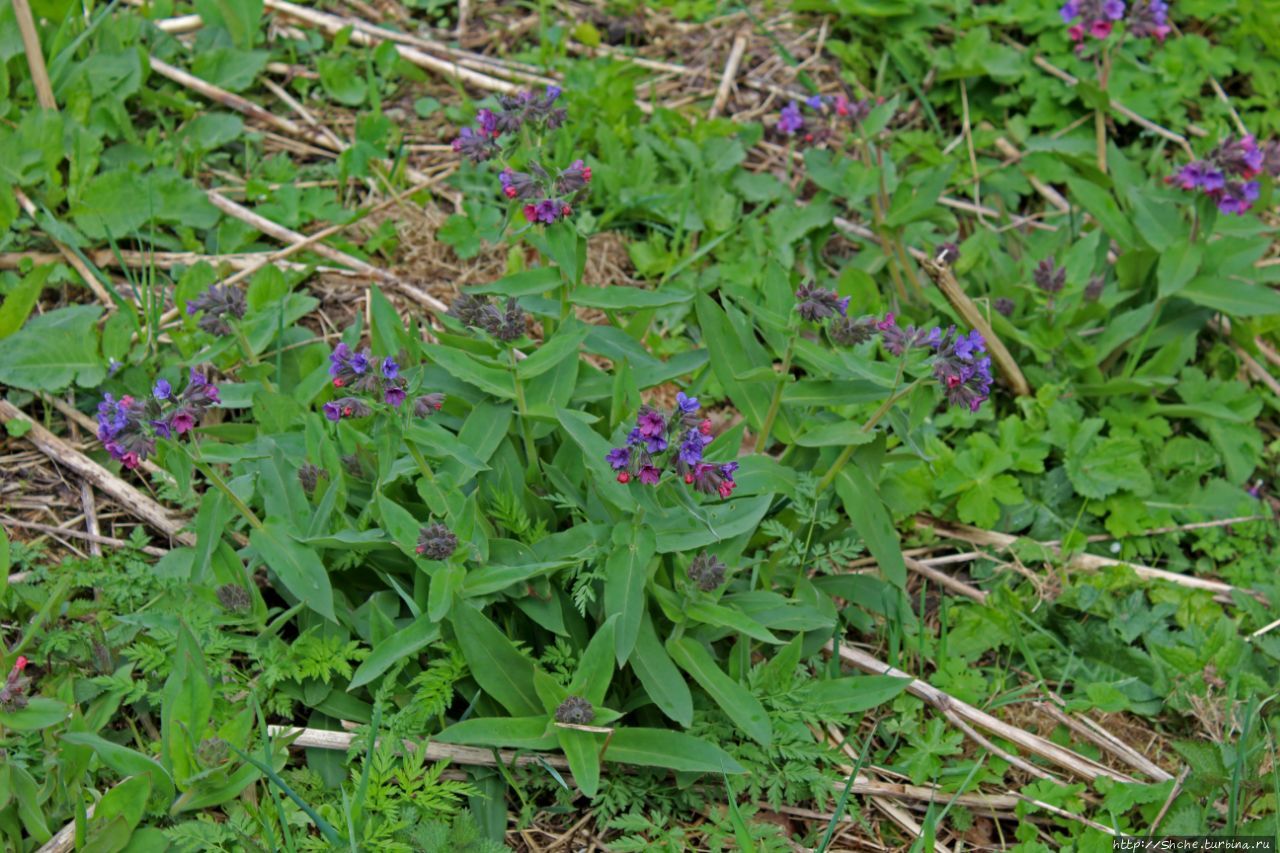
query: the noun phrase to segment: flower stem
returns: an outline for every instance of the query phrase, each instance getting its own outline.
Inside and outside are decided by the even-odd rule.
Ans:
[[[246,335],[237,323],[233,326],[236,337],[245,356],[245,363],[251,367],[257,367],[259,362]],[[264,376],[260,380],[264,389],[270,392],[276,391],[274,384]]]
[[[248,506],[234,492],[216,471],[209,465],[197,459],[187,450],[183,448],[188,457],[193,464],[207,479],[212,485],[222,492],[229,501],[252,526],[260,530],[264,528],[264,524]]]
[[[1100,171],[1105,175],[1108,169],[1107,158],[1107,139],[1106,112],[1100,107],[1095,110],[1095,134],[1097,163]],[[1099,88],[1103,98],[1106,98],[1107,86],[1110,68],[1110,55],[1108,50],[1103,50],[1099,74]]]
[[[894,403],[911,392],[919,382],[918,380],[897,391],[897,386],[901,379],[905,365],[905,357],[899,365],[897,378],[895,382],[895,391],[887,398],[862,427],[863,432],[871,432],[879,421],[888,413]],[[817,485],[815,493],[819,495],[823,494],[850,459],[857,447],[862,445],[854,444],[847,445]]]
[[[789,373],[794,351],[794,345],[797,335],[793,325],[788,328],[788,341],[782,363],[781,371],[777,379],[771,400],[770,405],[756,442],[756,452],[767,452],[771,431],[779,411],[782,397]]]
[[[540,461],[536,451],[530,423],[527,414],[527,405],[523,387],[517,371],[517,364],[514,348],[510,348],[508,352],[517,404],[518,413],[520,417],[523,440],[527,461],[527,471],[532,474],[537,472],[540,468]]]

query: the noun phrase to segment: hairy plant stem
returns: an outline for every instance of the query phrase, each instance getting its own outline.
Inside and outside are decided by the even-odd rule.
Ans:
[[[875,234],[885,258],[892,279],[899,298],[902,303],[910,302],[909,296],[898,265],[895,261],[895,253],[885,233],[885,215],[884,211],[888,204],[886,187],[883,174],[883,159],[877,151],[876,159],[879,187],[870,200]],[[862,163],[870,168],[872,166],[871,147],[867,140],[859,140],[858,150]]]
[[[255,367],[259,365],[259,361],[257,357],[254,353],[250,343],[239,324],[233,325],[235,335],[242,351],[243,351],[246,364],[251,367]],[[276,388],[271,381],[263,377],[260,381],[264,389],[270,392],[275,392]]]
[[[781,400],[789,373],[794,351],[794,345],[798,331],[792,323],[788,325],[788,341],[782,362],[781,371],[775,382],[775,386],[767,413],[756,442],[756,452],[767,452],[770,434],[780,408]]]
[[[1095,109],[1095,137],[1097,161],[1099,170],[1105,175],[1108,171],[1107,154],[1107,141],[1106,112],[1101,106]],[[1098,72],[1099,88],[1103,98],[1107,98],[1106,94],[1111,63],[1109,50],[1103,50]]]
[[[919,381],[918,379],[900,390],[896,389],[901,380],[905,366],[905,358],[900,362],[895,383],[895,391],[887,398],[862,427],[862,432],[870,432],[883,417],[888,413],[894,403],[914,390]],[[815,490],[818,495],[823,494],[850,459],[857,447],[862,446],[857,444],[849,444],[841,453],[827,472],[819,482]]]
[[[521,430],[527,461],[526,471],[530,474],[536,474],[540,469],[540,461],[537,455],[531,428],[528,417],[526,400],[523,387],[518,374],[516,357],[514,348],[509,348],[508,353],[516,399],[518,412],[521,423]]]
[[[248,506],[234,492],[216,471],[206,463],[196,459],[195,455],[183,447],[183,451],[196,469],[200,471],[214,487],[221,491],[242,516],[255,528],[260,530],[264,529],[264,524]]]

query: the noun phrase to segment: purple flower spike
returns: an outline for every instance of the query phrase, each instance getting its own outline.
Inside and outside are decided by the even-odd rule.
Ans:
[[[407,396],[404,389],[397,387],[388,387],[384,393],[384,402],[394,407],[399,407],[405,400]]]
[[[156,400],[160,401],[164,401],[170,398],[172,391],[171,384],[166,380],[162,378],[156,380],[153,387],[153,395]]]
[[[802,115],[796,102],[792,101],[787,106],[782,109],[777,126],[779,132],[789,135],[793,135],[804,127],[804,120]]]

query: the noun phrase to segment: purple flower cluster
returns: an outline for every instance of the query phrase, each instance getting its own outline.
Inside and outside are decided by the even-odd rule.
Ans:
[[[518,305],[517,300],[510,296],[503,307],[493,304],[488,296],[479,296],[469,293],[462,293],[451,304],[448,312],[449,316],[456,317],[465,327],[482,329],[497,340],[507,343],[517,340],[525,334],[527,322],[527,315]]]
[[[213,283],[206,291],[187,303],[186,314],[193,315],[202,312],[197,324],[200,329],[210,334],[220,336],[230,335],[234,331],[227,318],[242,319],[246,311],[246,299],[244,293],[236,287]]]
[[[635,427],[629,434],[626,445],[611,450],[604,458],[617,473],[617,481],[624,484],[637,480],[646,485],[657,485],[665,470],[672,470],[697,491],[728,498],[737,486],[733,476],[738,467],[738,462],[716,463],[703,460],[704,449],[712,441],[710,420],[697,416],[700,406],[697,399],[680,392],[677,396],[676,409],[669,414],[647,405],[641,407]]]
[[[879,334],[884,349],[896,357],[902,357],[913,349],[928,347],[934,351],[933,375],[940,383],[949,402],[953,405],[964,405],[974,412],[988,398],[992,381],[990,359],[985,356],[985,340],[976,329],[967,335],[957,335],[954,325],[944,331],[941,327],[926,328],[909,325],[904,328],[898,325],[894,315],[890,312],[882,319],[867,317],[855,319],[838,317],[829,324],[829,334],[838,345],[851,345],[864,342]]]
[[[477,128],[464,127],[452,143],[453,150],[477,163],[486,161],[500,154],[501,150],[498,140],[503,134],[516,135],[527,125],[540,130],[554,130],[562,125],[566,116],[565,110],[555,106],[562,91],[559,87],[549,86],[541,96],[529,91],[500,97],[498,113],[484,107],[477,112]]]
[[[577,159],[554,178],[537,162],[530,164],[528,172],[518,172],[507,166],[499,175],[502,192],[507,198],[525,202],[522,212],[527,222],[549,224],[572,215],[573,206],[584,194],[591,181],[591,168],[581,159]]]
[[[939,327],[931,330],[927,342],[934,348],[933,376],[942,384],[946,398],[951,405],[965,406],[975,413],[989,396],[992,381],[990,358],[985,356],[985,342],[978,330],[973,330],[967,335],[957,335],[955,327],[951,325],[944,334]]]
[[[1185,190],[1200,190],[1213,199],[1221,212],[1238,215],[1248,211],[1259,194],[1259,183],[1253,179],[1266,168],[1274,175],[1280,173],[1280,158],[1275,141],[1260,148],[1251,135],[1237,139],[1229,137],[1217,146],[1206,159],[1196,160],[1165,180]]]
[[[817,323],[826,318],[838,315],[842,317],[847,316],[850,297],[838,297],[835,291],[807,283],[800,286],[795,295],[797,300],[796,310],[805,321]]]
[[[1066,282],[1066,267],[1058,267],[1053,258],[1044,258],[1036,267],[1033,272],[1033,281],[1040,290],[1051,295],[1062,291]]]
[[[130,470],[137,468],[155,450],[157,438],[169,439],[190,432],[208,408],[220,402],[217,388],[209,382],[203,374],[192,368],[186,388],[177,395],[168,381],[162,378],[156,380],[151,395],[143,401],[126,394],[117,400],[107,392],[98,407],[98,436],[109,454]]]
[[[872,100],[868,98],[852,101],[843,94],[832,95],[812,95],[804,101],[804,106],[824,119],[844,119],[855,125],[866,119],[873,106]],[[798,102],[792,100],[781,110],[776,127],[779,133],[789,136],[794,136],[808,129],[801,138],[806,142],[813,143],[830,132],[827,126],[810,126]]]
[[[400,364],[391,356],[378,360],[373,358],[368,347],[356,353],[346,343],[339,343],[331,354],[329,371],[334,387],[365,395],[380,397],[383,403],[395,407],[401,406],[407,398],[408,381],[401,375]],[[343,419],[365,417],[372,413],[372,408],[365,399],[357,396],[344,396],[328,402],[322,407],[325,417],[334,423]],[[441,408],[444,398],[443,394],[431,394],[415,398],[414,411],[418,417],[426,417]]]
[[[1167,22],[1168,4],[1165,0],[1141,0],[1128,4],[1122,0],[1068,0],[1059,10],[1064,23],[1071,24],[1067,34],[1075,42],[1082,43],[1086,34],[1097,40],[1105,39],[1111,35],[1116,24],[1123,21],[1127,25],[1129,33],[1137,37],[1153,37],[1162,42],[1172,30]]]

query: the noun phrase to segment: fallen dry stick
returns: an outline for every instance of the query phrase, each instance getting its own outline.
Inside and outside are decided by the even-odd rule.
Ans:
[[[1210,580],[1092,554],[1082,553],[1071,557],[1066,564],[1067,570],[1096,571],[1104,567],[1119,566],[1127,567],[1140,577],[1149,580],[1159,580],[1191,588],[1213,592],[1219,599],[1230,603],[1232,592],[1251,596],[1266,604],[1266,599],[1261,593],[1244,590],[1221,581]],[[973,544],[1007,549],[1018,541],[1019,537],[956,523],[950,523],[927,517],[920,517],[919,521],[941,535]],[[1038,542],[1056,552],[1058,548]]]
[[[482,748],[438,743],[433,741],[426,744],[426,759],[432,761],[447,760],[465,765],[491,767],[497,767],[500,759],[504,766],[538,764],[545,763],[559,770],[568,770],[568,763],[562,756],[551,754],[540,754],[518,753],[507,750],[493,750]],[[273,737],[290,737],[297,734],[290,746],[316,748],[346,751],[355,737],[354,733],[288,726],[268,725],[268,733]]]
[[[741,61],[747,45],[746,35],[739,34],[734,41],[712,105],[708,114],[708,118],[715,118],[725,106],[736,78]]]
[[[29,423],[29,430],[24,437],[55,462],[74,471],[133,514],[181,544],[195,545],[195,536],[182,530],[185,520],[171,516],[165,508],[108,470],[73,448],[5,400],[0,400],[0,424],[16,420]]]
[[[1124,761],[1137,770],[1159,781],[1165,781],[1174,777],[1146,757],[1087,717],[1080,719],[1073,718],[1060,709],[1051,699],[1050,701],[1036,702],[1035,706],[1079,735]]]
[[[921,266],[964,321],[971,327],[979,331],[996,366],[1000,376],[1008,382],[1017,396],[1030,396],[1032,391],[1016,362],[1002,342],[995,334],[986,318],[960,286],[949,266],[934,259],[927,258],[919,262]]]
[[[115,310],[115,304],[101,282],[74,251],[59,241],[50,237],[54,245],[62,256],[79,274],[101,303],[106,307],[108,311]],[[13,189],[14,195],[19,204],[33,221],[39,224],[38,211],[33,201],[16,185]]]
[[[20,520],[5,516],[0,519],[5,526],[23,528],[59,536],[63,535],[93,543],[120,548],[130,547],[131,543],[125,540],[93,533]],[[140,550],[152,556],[163,557],[169,552],[165,549],[152,546],[143,546]],[[9,577],[10,582],[15,582],[15,577],[25,581],[28,573],[21,573]]]
[[[846,644],[841,644],[839,651],[840,659],[867,673],[889,675],[910,680],[906,691],[947,715],[953,715],[975,729],[980,729],[1004,739],[1029,752],[1087,780],[1103,777],[1127,783],[1134,780],[1088,758],[1000,720],[981,710],[959,700],[925,682],[887,664],[866,652]],[[824,648],[829,653],[833,653],[833,644],[829,641]]]

